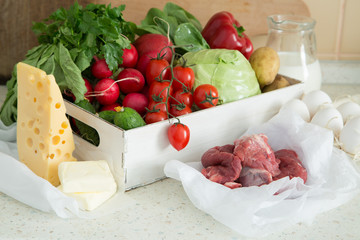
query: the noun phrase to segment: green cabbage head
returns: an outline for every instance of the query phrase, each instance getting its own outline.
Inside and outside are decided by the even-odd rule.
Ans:
[[[187,63],[193,70],[195,74],[195,80],[194,89],[198,86],[204,84],[210,84],[216,87],[219,93],[219,103],[226,103],[253,96],[261,93],[260,87],[257,80],[255,73],[247,59],[237,50],[219,49],[206,49],[195,52],[188,52],[183,56]]]

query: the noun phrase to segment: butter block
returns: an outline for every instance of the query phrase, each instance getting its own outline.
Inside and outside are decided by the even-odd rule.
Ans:
[[[63,191],[62,185],[61,185],[57,188],[61,191],[66,195],[73,198],[78,202],[80,209],[84,210],[91,211],[103,204],[103,203],[114,195],[116,191],[115,187],[112,191],[96,192],[81,192],[67,193]]]
[[[17,64],[17,78],[18,90],[17,109],[18,113],[17,120],[17,144],[19,156],[19,160],[29,167],[35,174],[47,180],[55,186],[59,186],[58,170],[58,166],[61,162],[68,161],[77,161],[72,155],[75,148],[72,131],[67,117],[66,116],[66,111],[62,95],[53,75],[48,75],[42,70],[21,62]]]
[[[68,196],[76,199],[81,209],[90,211],[98,207],[111,197],[117,190],[117,185],[109,168],[108,163],[104,160],[99,160],[97,161],[88,161],[68,162],[64,162],[59,165],[59,177],[61,184],[58,189]]]
[[[108,164],[105,160],[99,160],[95,161],[88,161],[68,162],[64,162],[59,165],[59,177],[62,187],[63,192],[67,193],[82,192],[112,192],[115,187],[116,190],[117,186],[116,183],[110,170]]]

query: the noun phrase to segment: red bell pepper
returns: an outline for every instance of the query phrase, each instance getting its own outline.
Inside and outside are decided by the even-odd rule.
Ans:
[[[244,32],[245,30],[233,16],[231,13],[224,11],[217,13],[211,17],[205,26],[202,32],[202,35],[207,42],[211,48],[221,48],[239,50],[248,60],[253,51],[253,47],[252,43],[248,37]]]

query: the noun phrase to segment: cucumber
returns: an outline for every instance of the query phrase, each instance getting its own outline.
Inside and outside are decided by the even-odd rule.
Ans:
[[[117,112],[116,111],[107,110],[99,112],[99,117],[111,123],[114,123],[114,119]]]
[[[82,138],[96,146],[98,146],[100,141],[98,132],[93,128],[82,122],[74,118],[77,129],[78,128],[80,135]],[[94,107],[88,100],[84,99],[77,103],[74,103],[78,106],[94,114],[96,113],[96,111]]]
[[[139,113],[135,110],[131,108],[127,107],[123,107],[120,111],[115,113],[114,122],[114,124],[121,128],[125,130],[128,130],[134,128],[140,127],[146,125],[145,121],[143,119]]]

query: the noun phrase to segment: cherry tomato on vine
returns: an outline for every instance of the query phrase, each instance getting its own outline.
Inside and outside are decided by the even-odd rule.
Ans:
[[[149,101],[154,101],[158,102],[165,101],[168,96],[169,98],[172,93],[172,87],[168,81],[161,81],[163,82],[157,81],[155,81],[150,85],[149,90]]]
[[[167,60],[159,58],[154,58],[156,59],[151,59],[146,68],[145,75],[147,84],[150,85],[157,79],[160,80],[166,80],[167,77],[168,79],[170,69],[169,67],[169,63]]]
[[[190,67],[177,66],[173,68],[174,79],[175,78],[180,81],[173,80],[173,86],[174,90],[182,90],[184,85],[185,85],[190,92],[193,87],[195,80],[195,75],[193,71]]]
[[[194,102],[200,109],[203,109],[213,107],[218,103],[218,92],[215,86],[214,86],[210,84],[201,84],[203,85],[199,85],[195,90],[193,94]]]
[[[176,117],[187,114],[191,113],[192,111],[190,107],[184,104],[179,104],[175,105],[171,105],[170,107],[170,111],[169,111],[171,115],[174,115],[172,116]]]
[[[179,151],[186,147],[190,139],[190,132],[189,128],[185,125],[181,123],[173,123],[168,129],[168,133],[167,131],[169,141],[172,146],[178,151]]]
[[[176,104],[183,103],[191,108],[193,104],[193,96],[191,92],[185,92],[182,90],[176,90],[172,96],[170,103],[172,104]],[[173,99],[174,98],[176,99]]]
[[[167,113],[163,111],[158,111],[156,112],[150,112],[146,113],[145,117],[145,121],[148,125],[149,124],[157,122],[168,119]]]
[[[159,110],[165,112],[170,108],[170,104],[169,103],[165,104],[165,102],[158,102],[151,100],[149,103],[147,108],[151,111],[155,110]]]

